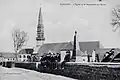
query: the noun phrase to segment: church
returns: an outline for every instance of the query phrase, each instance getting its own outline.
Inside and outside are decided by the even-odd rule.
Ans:
[[[37,31],[36,42],[36,46],[33,51],[30,55],[35,56],[37,56],[39,59],[43,54],[51,52],[52,53],[60,53],[61,57],[61,61],[63,61],[67,51],[68,51],[69,49],[70,53],[72,59],[73,55],[75,55],[74,58],[75,56],[75,62],[95,62],[96,58],[96,56],[97,54],[100,62],[101,62],[106,52],[108,52],[112,49],[110,48],[106,48],[102,47],[102,44],[101,46],[100,41],[92,41],[78,42],[81,41],[77,39],[77,31],[75,31],[74,37],[74,41],[66,42],[62,42],[56,43],[58,42],[50,43],[45,43],[44,30],[44,26],[42,16],[42,12],[41,7],[40,7],[38,19]],[[120,49],[116,49],[116,53],[120,52]],[[25,53],[23,54],[21,55],[23,55],[27,54]],[[75,49],[75,54],[74,53],[73,49],[74,51]],[[32,47],[31,51],[33,49]]]
[[[57,42],[53,43],[44,43],[45,39],[44,34],[44,27],[42,17],[42,12],[40,7],[40,9],[38,19],[37,31],[36,42],[36,47],[33,53],[34,54],[38,54],[39,57],[43,55],[45,53],[51,52],[56,53],[61,53],[61,57],[62,59],[65,54],[67,50],[70,50],[71,54],[72,57],[73,46],[73,44],[74,46],[73,41],[67,42],[63,42],[55,43]],[[88,61],[87,58],[88,53],[90,56],[91,56],[94,49],[99,49],[100,47],[100,42],[98,41],[89,41],[87,42],[77,42],[78,46],[78,48],[77,48],[80,52],[81,53],[76,53],[76,59],[78,56],[78,60],[79,58],[81,59],[83,59],[78,61],[83,61],[87,62]]]

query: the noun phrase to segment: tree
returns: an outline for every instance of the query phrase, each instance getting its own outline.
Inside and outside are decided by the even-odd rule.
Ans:
[[[120,6],[115,6],[117,7],[113,8],[112,13],[112,23],[111,23],[113,27],[113,31],[115,32],[119,27],[120,29]]]
[[[26,32],[22,31],[19,30],[21,29],[14,29],[12,35],[13,40],[14,44],[14,50],[17,54],[18,50],[20,50],[21,49],[24,44],[25,46],[25,44],[28,40],[28,36]]]

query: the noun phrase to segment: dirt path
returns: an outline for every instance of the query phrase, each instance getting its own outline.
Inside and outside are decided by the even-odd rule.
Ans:
[[[74,79],[73,79],[61,76],[57,75],[58,76],[55,75],[43,73],[38,72],[30,70],[23,69],[19,68],[5,68],[0,66],[0,80],[76,80]]]

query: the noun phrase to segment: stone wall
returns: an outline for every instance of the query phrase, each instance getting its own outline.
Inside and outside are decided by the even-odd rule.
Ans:
[[[23,68],[32,70],[36,70],[36,63],[15,63],[15,67]]]

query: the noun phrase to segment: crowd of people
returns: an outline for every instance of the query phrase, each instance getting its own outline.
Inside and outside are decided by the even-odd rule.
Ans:
[[[72,60],[70,57],[70,51],[68,51],[70,50],[66,51],[66,54],[63,61],[59,64],[61,65],[58,65],[61,60],[61,54],[59,53],[51,53],[53,52],[46,53],[43,55],[40,61],[42,66],[48,68],[52,69],[53,67],[53,69],[60,68],[64,68],[66,62],[71,62]],[[104,56],[104,57],[101,62],[108,62],[112,59],[111,56],[112,55],[114,55],[114,50],[116,49],[112,49],[108,52],[107,51],[105,55]],[[97,53],[95,57],[96,57],[96,58],[95,62],[99,62],[99,56]],[[89,63],[89,59],[88,57],[88,61]],[[59,66],[60,66],[60,67],[59,68]]]
[[[41,65],[44,67],[49,68],[57,68],[57,63],[60,62],[60,53],[56,53],[48,52],[50,53],[45,53],[42,57],[40,61],[41,61]]]
[[[61,60],[61,56],[60,53],[52,53],[48,52],[50,53],[45,53],[42,57],[40,61],[41,61],[41,65],[44,67],[48,68],[52,69],[51,68],[55,69],[60,68],[64,68],[65,62],[70,62],[70,51],[68,51],[70,50],[66,51],[66,54],[63,61],[62,60],[61,65],[59,64]]]
[[[112,59],[111,55],[112,56],[114,56],[115,50],[113,47],[111,50],[105,53],[102,61],[100,62],[110,62]]]

